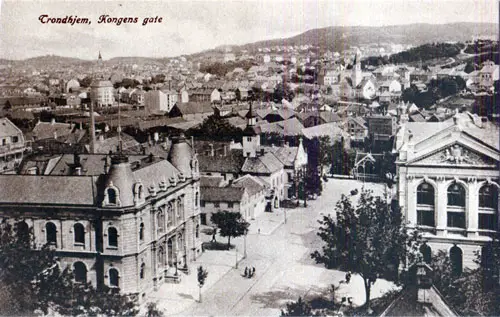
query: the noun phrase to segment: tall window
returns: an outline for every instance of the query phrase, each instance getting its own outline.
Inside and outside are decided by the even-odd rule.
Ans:
[[[117,229],[113,227],[109,227],[108,230],[108,246],[113,247],[118,247],[118,238]]]
[[[458,276],[462,273],[463,265],[463,254],[461,249],[455,245],[450,250],[450,260],[452,268],[452,273],[454,276]]]
[[[108,200],[109,204],[116,204],[117,202],[117,197],[115,189],[111,188],[108,188],[107,191],[108,196]]]
[[[420,251],[422,255],[423,259],[425,263],[430,264],[432,259],[432,251],[430,247],[425,243],[420,247]]]
[[[143,241],[144,239],[144,223],[142,223],[140,224],[139,233],[139,237],[140,241]]]
[[[465,214],[465,191],[464,187],[456,182],[454,182],[448,187],[447,196],[448,209],[447,214],[447,227],[460,228],[465,229],[466,225]]]
[[[479,191],[479,206],[478,225],[479,229],[492,230],[497,230],[498,225],[497,221],[498,205],[498,189],[493,185],[487,185],[482,187]]]
[[[178,217],[181,218],[183,217],[184,213],[184,197],[183,195],[180,199],[179,197],[178,204]]]
[[[435,227],[435,220],[434,197],[435,195],[433,186],[431,184],[424,182],[417,187],[417,221],[418,225]]]
[[[46,225],[46,239],[47,243],[55,245],[57,245],[57,229],[55,224],[51,222],[48,222]]]
[[[162,208],[160,208],[157,214],[157,229],[158,233],[162,233],[164,232],[165,222],[165,216],[164,209]]]
[[[447,196],[448,200],[448,206],[452,206],[465,207],[465,190],[462,185],[456,182],[453,182],[448,188]]]
[[[165,266],[165,252],[163,247],[159,247],[158,252],[158,265],[161,269],[162,268]]]
[[[200,225],[198,224],[197,223],[196,228],[195,234],[196,238],[199,238]]]
[[[30,242],[30,230],[28,225],[23,221],[19,221],[21,222],[16,223],[15,229],[16,231],[16,235],[19,241],[25,243],[25,244],[29,244]]]
[[[81,244],[85,244],[85,232],[83,224],[77,223],[74,225],[74,242],[77,243]]]
[[[84,263],[82,262],[75,262],[74,265],[74,274],[75,282],[80,283],[86,283],[87,281],[87,269]]]
[[[112,267],[109,271],[109,283],[110,287],[119,287],[119,274],[117,270],[113,268]]]
[[[167,205],[167,227],[169,227],[173,225],[174,213],[173,209],[174,209],[172,202]]]
[[[196,192],[195,195],[195,207],[197,207],[199,203],[199,192]]]
[[[142,263],[140,269],[140,278],[143,279],[144,279],[145,275],[145,265],[146,264]]]

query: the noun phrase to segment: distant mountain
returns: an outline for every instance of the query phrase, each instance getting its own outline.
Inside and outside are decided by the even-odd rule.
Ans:
[[[354,26],[336,26],[310,30],[296,36],[288,38],[263,41],[240,46],[241,49],[253,50],[262,47],[269,47],[279,45],[311,45],[318,46],[323,49],[327,49],[335,51],[341,51],[349,47],[363,44],[378,43],[389,43],[418,45],[435,42],[462,41],[467,41],[478,35],[497,36],[499,31],[498,24],[488,23],[452,23],[448,24],[416,24],[376,27]]]

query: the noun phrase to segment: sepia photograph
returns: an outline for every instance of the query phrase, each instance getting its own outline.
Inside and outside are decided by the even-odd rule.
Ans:
[[[500,0],[100,0],[0,0],[0,316],[130,316],[153,317],[182,316],[500,316]]]

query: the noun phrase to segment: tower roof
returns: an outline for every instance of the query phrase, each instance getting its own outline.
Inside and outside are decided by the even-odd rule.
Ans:
[[[250,106],[249,110],[246,115],[245,118],[250,119],[250,118],[254,118],[256,116],[253,113],[252,106],[252,102],[250,102]]]
[[[169,153],[168,158],[171,164],[187,177],[191,176],[191,169],[192,149],[190,145],[186,141],[185,135],[181,133],[178,137],[174,137],[172,140],[172,145]]]

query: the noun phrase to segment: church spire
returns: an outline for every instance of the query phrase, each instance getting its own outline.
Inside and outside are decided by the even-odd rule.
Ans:
[[[250,106],[249,110],[246,115],[247,122],[247,126],[255,126],[256,120],[254,113],[253,115],[252,106],[252,102],[250,102]]]

